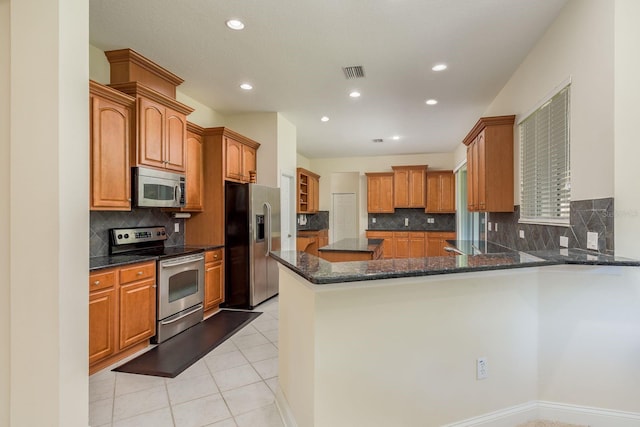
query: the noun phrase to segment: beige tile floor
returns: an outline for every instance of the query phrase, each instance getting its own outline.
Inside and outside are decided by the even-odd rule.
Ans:
[[[90,427],[205,427],[282,427],[283,423],[274,402],[278,371],[278,303],[276,298],[257,306],[255,310],[264,313],[259,317],[174,379],[113,372],[108,368],[89,377],[89,409]]]

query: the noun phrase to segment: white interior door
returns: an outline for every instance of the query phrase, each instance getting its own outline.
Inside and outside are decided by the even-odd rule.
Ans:
[[[356,193],[332,193],[332,208],[331,212],[332,218],[332,243],[347,238],[358,238],[357,216]]]
[[[292,201],[295,196],[295,190],[293,187],[295,183],[293,176],[283,173],[281,177],[280,200],[281,200],[281,251],[295,250],[295,216],[292,210],[295,205]]]

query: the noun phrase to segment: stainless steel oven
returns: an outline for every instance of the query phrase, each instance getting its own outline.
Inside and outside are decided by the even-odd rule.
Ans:
[[[203,304],[204,296],[204,254],[199,254],[181,256],[159,261],[158,266],[158,284],[157,307],[158,318],[155,341],[159,343],[196,324],[203,319],[204,308]]]

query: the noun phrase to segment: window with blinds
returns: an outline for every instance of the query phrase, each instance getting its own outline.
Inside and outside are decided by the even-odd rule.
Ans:
[[[520,123],[521,193],[520,222],[544,224],[569,225],[570,217],[570,170],[569,129],[570,85],[567,85],[549,100]]]

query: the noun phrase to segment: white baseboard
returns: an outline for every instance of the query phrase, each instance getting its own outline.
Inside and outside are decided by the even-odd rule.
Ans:
[[[456,422],[442,427],[515,427],[525,422],[540,419],[549,420],[592,427],[640,427],[640,413],[614,410],[576,405],[543,401],[533,401]]]
[[[285,427],[298,427],[297,423],[294,417],[288,402],[282,391],[279,385],[276,390],[275,396],[275,400],[276,406],[280,413],[281,418]]]

